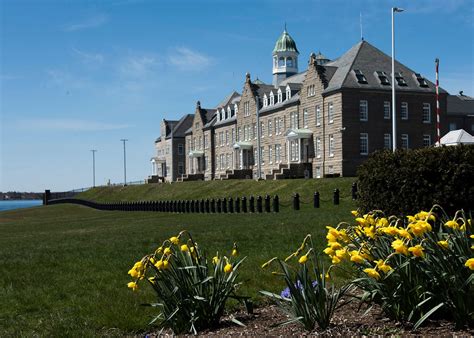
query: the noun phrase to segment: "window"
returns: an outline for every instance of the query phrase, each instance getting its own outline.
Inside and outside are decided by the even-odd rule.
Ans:
[[[320,107],[318,104],[315,109],[316,113],[315,111],[316,117],[316,126],[320,126],[321,124],[321,112]]]
[[[303,127],[306,128],[307,128],[308,124],[308,114],[307,109],[304,109],[303,112]]]
[[[399,72],[395,72],[395,78],[399,86],[407,86],[407,84],[403,77],[403,75]]]
[[[260,129],[261,127],[260,133],[260,137],[263,138],[264,138],[265,132],[265,127],[264,122],[260,122]]]
[[[237,115],[238,111],[238,105],[236,102],[234,105],[234,115]]]
[[[391,149],[392,147],[392,145],[391,134],[384,134],[384,149]]]
[[[269,145],[268,148],[268,160],[271,165],[273,162],[273,149],[272,145]]]
[[[401,110],[400,115],[401,113],[401,119],[403,120],[407,120],[408,118],[408,103],[406,102],[402,102],[401,105]]]
[[[384,119],[390,119],[391,117],[391,106],[390,101],[384,101]]]
[[[290,99],[291,97],[291,90],[289,86],[287,84],[286,91],[286,100]]]
[[[178,144],[178,155],[183,155],[184,153],[184,145],[182,144]]]
[[[316,95],[315,94],[315,86],[313,83],[311,86],[310,84],[307,88],[307,95],[308,97]]]
[[[281,103],[282,101],[282,93],[281,89],[282,88],[278,89],[278,103]]]
[[[329,166],[328,167],[328,174],[331,175],[334,173],[334,169],[332,165],[331,165]]]
[[[274,105],[275,101],[274,103],[274,96],[273,92],[270,92],[270,105]]]
[[[298,129],[298,121],[299,123],[298,113],[296,112],[292,112],[290,115],[290,128],[294,129]]]
[[[234,144],[235,142],[235,132],[233,127],[231,130],[231,143]]]
[[[390,83],[389,81],[386,73],[382,71],[377,71],[376,73],[378,77],[381,84],[384,85],[390,85]]]
[[[299,149],[299,140],[291,140],[290,143],[290,160],[293,161],[298,161]]]
[[[183,175],[184,173],[184,166],[183,162],[179,162],[178,165],[178,173],[179,175]]]
[[[427,147],[431,146],[431,135],[423,135],[423,147]]]
[[[286,66],[289,67],[293,67],[293,61],[292,57],[287,57],[286,62]]]
[[[260,149],[262,150],[260,150],[261,152],[261,160],[262,166],[265,162],[265,151],[263,145]]]
[[[200,123],[198,122],[196,123],[195,124],[195,129],[198,129],[200,127]]]
[[[368,134],[366,133],[360,133],[360,155],[368,155]]]
[[[331,102],[329,103],[328,104],[328,123],[330,124],[334,122],[334,116],[333,103]]]
[[[401,137],[401,147],[404,149],[408,149],[409,147],[409,139],[408,134],[402,134]]]
[[[430,103],[423,103],[423,115],[422,120],[423,118],[423,123],[431,123],[431,108]]]
[[[280,57],[278,60],[278,67],[284,67],[285,65],[285,61],[284,57]]]
[[[321,158],[321,141],[320,137],[317,137],[316,140],[316,156],[317,158]]]
[[[229,143],[229,132],[227,129],[225,132],[225,144],[228,145]]]
[[[250,116],[249,102],[247,101],[248,102],[244,102],[244,115],[245,117]]]
[[[275,163],[280,163],[281,161],[281,144],[276,144],[275,147]]]
[[[316,178],[321,178],[321,167],[317,166],[319,167],[316,167]]]
[[[253,138],[256,139],[257,139],[257,124],[255,123],[253,123]]]
[[[333,157],[334,155],[334,137],[331,133],[329,136],[329,157]]]
[[[420,87],[428,87],[428,84],[424,77],[420,76],[422,75],[418,73],[414,73],[414,75],[416,78],[418,82]]]
[[[367,121],[368,119],[368,102],[365,100],[360,100],[359,107],[359,111],[360,121]]]
[[[450,123],[449,126],[449,131],[456,130],[457,128],[457,127],[456,123],[452,122],[454,123]]]
[[[354,73],[357,79],[358,83],[365,84],[367,84],[367,80],[365,76],[364,75],[361,70],[353,70]]]
[[[230,154],[226,154],[226,168],[230,168]]]
[[[270,118],[268,121],[268,136],[272,136],[272,121]]]
[[[266,107],[268,106],[268,98],[266,94],[264,94],[263,106]]]

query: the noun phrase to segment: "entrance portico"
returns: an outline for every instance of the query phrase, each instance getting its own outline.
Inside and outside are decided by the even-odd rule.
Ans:
[[[190,169],[189,173],[192,174],[199,174],[204,173],[205,170],[204,165],[204,151],[195,150],[193,150],[188,153]]]
[[[234,151],[235,167],[239,169],[249,169],[252,162],[253,148],[253,144],[250,142],[238,142],[233,145]]]
[[[293,163],[305,163],[309,162],[309,149],[310,143],[309,141],[313,134],[311,130],[307,129],[289,129],[285,134],[287,141],[287,155],[288,164]]]

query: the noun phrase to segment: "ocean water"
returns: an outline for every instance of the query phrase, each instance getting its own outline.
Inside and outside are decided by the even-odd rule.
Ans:
[[[42,200],[0,200],[0,211],[12,210],[14,209],[27,208],[42,205]]]

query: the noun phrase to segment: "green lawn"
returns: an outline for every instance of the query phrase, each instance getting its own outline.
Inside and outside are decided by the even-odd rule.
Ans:
[[[199,245],[212,255],[217,251],[229,253],[234,241],[238,243],[241,254],[249,256],[241,270],[241,277],[245,282],[242,293],[252,296],[259,303],[258,290],[280,291],[283,287],[281,280],[260,269],[260,265],[273,256],[284,257],[297,247],[307,233],[311,233],[319,250],[325,246],[325,226],[351,219],[350,211],[354,206],[349,194],[352,180],[344,179],[316,181],[293,180],[283,181],[284,189],[273,182],[262,184],[258,181],[252,189],[251,182],[231,182],[232,190],[223,192],[226,185],[214,186],[214,182],[196,182],[177,185],[128,187],[120,193],[112,192],[109,200],[126,199],[154,199],[157,194],[152,188],[160,190],[160,196],[183,196],[181,189],[195,190],[191,197],[236,196],[238,191],[266,188],[265,193],[272,187],[277,191],[299,191],[305,200],[309,200],[315,187],[322,193],[321,209],[312,209],[311,204],[304,204],[299,212],[283,207],[280,214],[172,214],[145,212],[105,212],[74,205],[56,205],[0,213],[0,336],[20,335],[61,336],[123,335],[144,332],[151,329],[146,325],[154,313],[154,309],[138,306],[142,303],[153,301],[153,295],[145,286],[136,294],[127,289],[126,283],[130,280],[127,271],[135,261],[156,248],[162,241],[184,229],[189,230]],[[330,192],[338,186],[341,190],[341,204],[333,207]],[[136,196],[132,194],[141,189],[149,192]],[[107,200],[102,190],[100,199]],[[294,190],[298,185],[304,189]],[[215,188],[209,189],[205,183]]]

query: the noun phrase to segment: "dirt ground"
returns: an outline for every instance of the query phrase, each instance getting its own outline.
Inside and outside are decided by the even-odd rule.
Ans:
[[[233,313],[232,316],[243,323],[245,327],[239,326],[230,320],[230,315],[223,318],[219,326],[213,329],[200,332],[198,336],[256,336],[261,337],[312,336],[330,337],[335,336],[389,336],[394,335],[398,336],[449,337],[474,337],[474,329],[456,330],[453,323],[445,321],[426,321],[423,327],[413,330],[385,317],[379,308],[375,306],[368,310],[364,307],[358,312],[358,303],[352,302],[337,310],[332,320],[330,328],[324,331],[316,329],[312,331],[306,331],[303,326],[297,323],[281,326],[271,326],[289,320],[274,304],[254,309],[254,313],[250,315],[243,311]],[[150,337],[157,335],[152,333],[146,336]]]

